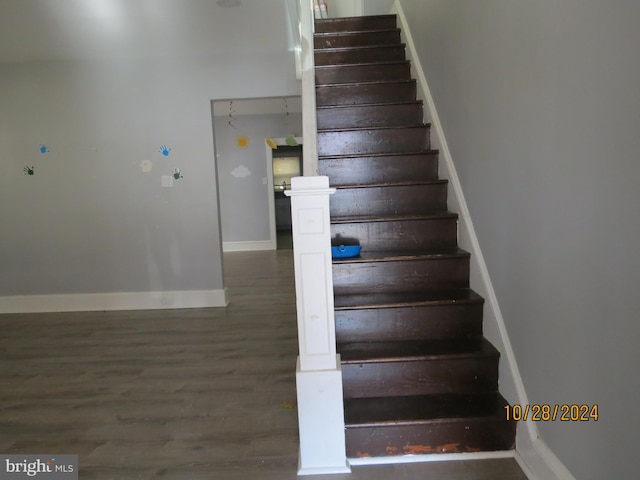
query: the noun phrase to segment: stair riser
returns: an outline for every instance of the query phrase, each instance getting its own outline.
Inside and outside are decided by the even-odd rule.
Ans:
[[[395,104],[384,105],[375,105],[340,107],[322,108],[317,109],[317,129],[323,129],[353,128],[362,127],[408,126],[414,125],[417,126],[423,124],[423,112],[421,103],[393,105]]]
[[[433,339],[465,338],[482,335],[482,324],[483,304],[477,304],[428,306],[346,310],[335,311],[336,337],[338,343],[356,342],[393,341]]]
[[[436,184],[399,186],[388,186],[361,188],[340,188],[330,198],[331,216],[378,215],[399,215],[413,213],[427,213],[446,210],[447,204],[447,183],[437,183]]]
[[[316,85],[331,84],[357,83],[362,82],[388,81],[409,80],[411,75],[409,62],[357,65],[321,66],[316,67],[315,72],[315,77]]]
[[[452,453],[510,450],[515,447],[515,437],[516,423],[499,418],[478,418],[431,422],[427,424],[378,426],[372,427],[347,427],[346,434],[347,458],[388,456],[393,455]]]
[[[335,224],[331,226],[331,236],[335,243],[348,245],[358,243],[363,246],[363,251],[377,251],[388,250],[391,244],[395,250],[411,250],[444,247],[457,247],[457,221],[455,217],[446,219],[403,220],[383,222]]]
[[[396,28],[396,15],[381,15],[379,16],[367,16],[353,17],[335,18],[315,21],[315,33],[346,32],[373,30],[384,30]]]
[[[314,61],[316,66],[327,65],[352,64],[387,61],[398,61],[405,60],[405,49],[404,45],[394,45],[390,46],[379,46],[374,48],[368,47],[357,47],[353,49],[343,50],[334,50],[324,49],[316,50],[314,54]]]
[[[396,45],[401,43],[401,36],[399,28],[395,30],[347,33],[338,35],[326,34],[315,34],[314,39],[314,49],[331,48],[339,48],[378,45]]]
[[[383,292],[409,292],[425,290],[444,290],[469,287],[469,257],[456,257],[452,258],[442,258],[379,262],[337,262],[333,264],[334,293],[339,294],[347,294]]]
[[[436,394],[493,392],[497,390],[498,370],[498,356],[472,356],[471,357],[442,359],[431,359],[408,361],[380,362],[342,365],[344,398],[365,398],[389,396],[403,396]]]
[[[350,84],[331,86],[319,86],[316,90],[316,106],[341,105],[368,104],[373,103],[414,101],[416,98],[416,82],[412,80],[407,82],[362,84]]]
[[[317,138],[318,148],[318,155],[323,156],[350,155],[357,155],[381,153],[410,152],[426,151],[430,149],[429,126],[400,129],[398,128],[318,132]]]
[[[378,184],[400,182],[437,180],[438,176],[438,155],[434,153],[425,153],[427,154],[400,156],[353,157],[343,158],[320,158],[318,164],[319,174],[329,176],[331,187],[359,184]]]

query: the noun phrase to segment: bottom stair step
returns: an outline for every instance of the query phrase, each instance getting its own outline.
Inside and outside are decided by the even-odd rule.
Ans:
[[[516,423],[505,419],[506,400],[498,393],[485,394],[463,395],[457,394],[349,399],[345,400],[345,412],[347,456],[351,458],[413,454],[446,453],[508,450],[514,448]]]

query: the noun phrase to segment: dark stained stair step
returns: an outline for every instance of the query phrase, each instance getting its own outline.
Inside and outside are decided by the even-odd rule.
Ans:
[[[411,101],[416,100],[416,96],[417,88],[415,79],[408,80],[355,83],[333,84],[323,85],[316,87],[316,105],[321,106],[381,103],[390,102],[388,103]]]
[[[318,130],[327,129],[390,126],[423,125],[423,106],[421,101],[412,101],[412,102],[377,104],[348,105],[317,107],[317,126]]]
[[[369,342],[338,344],[338,348],[341,358],[343,381],[344,398],[364,398],[388,396],[406,396],[436,394],[467,393],[488,393],[497,391],[499,352],[483,337],[469,339],[423,340],[392,342]]]
[[[336,339],[338,343],[419,340],[474,337],[482,334],[483,299],[469,288],[451,291],[437,292],[404,292],[389,294],[335,295],[335,306]]]
[[[350,47],[316,49],[314,53],[315,66],[328,65],[351,64],[367,63],[385,61],[401,61],[406,59],[405,54],[405,44],[400,44],[396,45],[377,45]]]
[[[392,45],[401,43],[401,32],[399,28],[394,28],[383,30],[368,30],[352,32],[314,33],[314,49],[349,47],[371,45]]]
[[[382,251],[362,252],[359,257],[333,260],[333,269],[334,291],[336,295],[352,294],[412,292],[430,290],[450,290],[469,287],[469,253],[459,248],[445,248],[411,252],[386,252]]]
[[[450,304],[484,304],[484,299],[474,291],[469,289],[460,289],[456,290],[429,291],[411,292],[389,293],[376,294],[378,293],[351,294],[349,295],[336,295],[334,304],[336,311],[347,310],[376,308],[377,309],[389,308],[412,307],[423,305],[430,306],[440,306]]]
[[[417,152],[421,151],[425,152],[430,150],[430,125],[422,125],[418,126],[403,126],[368,128],[362,128],[331,130],[319,130],[317,134],[318,152],[319,156],[356,155],[384,153]]]
[[[320,65],[315,67],[315,81],[317,86],[328,84],[338,84],[381,81],[393,81],[410,80],[411,76],[410,65],[410,61],[395,61],[334,65]]]
[[[506,420],[504,410],[507,401],[498,393],[466,394],[432,395],[384,398],[346,399],[345,406],[347,456],[351,458],[367,456],[375,456],[510,450],[514,448],[516,422]]]
[[[332,216],[331,234],[332,242],[335,246],[359,244],[366,251],[387,250],[391,244],[398,250],[412,250],[445,247],[455,247],[457,243],[457,214],[446,211],[420,215],[410,215],[343,217]]]
[[[447,394],[418,396],[363,398],[349,399],[345,402],[345,422],[349,427],[361,426],[359,427],[390,425],[425,423],[437,420],[471,418],[494,415],[502,409],[502,417],[506,418],[504,412],[504,406],[508,404],[501,395],[496,392],[472,394]]]
[[[438,151],[433,150],[425,152],[414,152],[344,156],[329,156],[319,157],[318,168],[319,174],[328,176],[332,187],[347,185],[368,184],[378,184],[398,182],[434,180],[438,178]]]
[[[330,198],[330,207],[331,215],[336,217],[347,216],[372,215],[380,216],[395,215],[407,215],[412,214],[417,215],[429,213],[446,211],[447,205],[447,180],[431,180],[431,181],[374,185],[340,186]]]
[[[396,15],[378,15],[368,16],[346,17],[323,19],[319,19],[315,20],[315,27],[314,31],[317,33],[340,32],[366,31],[371,30],[383,30],[392,29],[397,27]]]

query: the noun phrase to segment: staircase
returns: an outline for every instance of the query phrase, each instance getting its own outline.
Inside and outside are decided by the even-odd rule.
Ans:
[[[498,393],[498,352],[482,335],[483,299],[469,288],[470,254],[457,246],[457,215],[447,210],[447,181],[438,178],[438,152],[430,148],[429,125],[423,124],[423,105],[416,98],[416,90],[394,15],[315,20],[315,47],[319,174],[328,176],[337,191],[331,198],[332,243],[363,246],[360,257],[333,261],[337,350],[341,354],[345,408],[347,457],[505,450],[514,448],[516,423],[505,421],[505,399]]]

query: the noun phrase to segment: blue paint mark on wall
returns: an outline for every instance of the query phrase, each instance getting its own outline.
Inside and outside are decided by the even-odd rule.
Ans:
[[[159,150],[162,155],[166,157],[170,156],[171,148],[167,147],[167,145],[162,145]]]
[[[45,145],[41,144],[40,143],[39,150],[41,154],[44,154],[49,153],[50,151]]]

